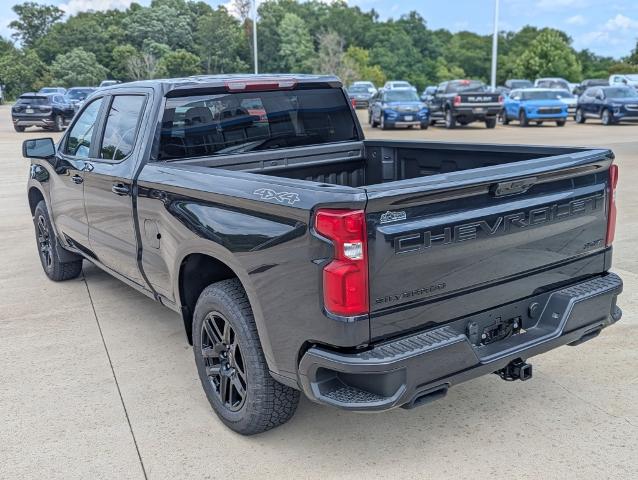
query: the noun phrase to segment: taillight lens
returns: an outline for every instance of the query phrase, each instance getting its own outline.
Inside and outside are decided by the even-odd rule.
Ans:
[[[504,97],[503,95],[499,95],[498,100],[498,102],[502,104],[503,102],[504,104]]]
[[[457,106],[461,104],[461,96],[457,95],[456,97],[455,95],[453,102],[454,106]]]
[[[612,164],[609,169],[608,203],[608,220],[606,240],[606,246],[611,246],[614,240],[615,234],[617,212],[616,203],[616,191],[618,180],[618,165]]]
[[[369,313],[367,250],[365,215],[363,210],[320,209],[317,213],[315,219],[315,229],[319,234],[332,241],[334,246],[334,259],[323,269],[323,291],[325,308],[331,313],[342,316],[355,316]]]
[[[352,98],[351,101],[352,106],[355,107],[356,107],[356,102],[355,98]]]

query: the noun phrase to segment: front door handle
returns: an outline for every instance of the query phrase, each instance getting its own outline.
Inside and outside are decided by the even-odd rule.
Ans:
[[[119,183],[117,184],[113,184],[111,189],[114,194],[121,196],[128,195],[130,192],[129,186],[124,184]]]
[[[79,175],[75,174],[77,175],[73,175],[71,178],[73,182],[73,183],[78,184],[82,184],[83,182],[83,177]]]

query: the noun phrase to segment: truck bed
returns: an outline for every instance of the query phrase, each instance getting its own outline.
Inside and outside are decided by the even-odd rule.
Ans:
[[[583,150],[576,148],[501,145],[430,142],[380,141],[363,141],[333,145],[287,149],[283,155],[281,151],[266,151],[244,154],[240,158],[236,155],[230,155],[179,161],[181,165],[187,164],[267,175],[357,188],[466,170],[516,163],[529,160],[571,154]]]

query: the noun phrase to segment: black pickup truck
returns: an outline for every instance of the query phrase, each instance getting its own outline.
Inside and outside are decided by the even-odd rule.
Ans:
[[[204,390],[215,412],[228,427],[247,435],[283,424],[293,415],[301,392],[315,402],[356,411],[380,411],[400,406],[410,408],[443,396],[450,386],[491,372],[506,380],[529,379],[533,372],[526,359],[565,344],[575,345],[590,339],[622,317],[615,301],[623,286],[619,277],[610,271],[615,224],[617,168],[610,150],[375,140],[365,140],[345,90],[334,76],[210,76],[123,84],[98,90],[89,98],[57,145],[50,138],[25,140],[22,153],[31,160],[28,194],[42,267],[50,279],[57,281],[78,277],[85,259],[180,314]]]
[[[430,124],[443,121],[446,128],[450,129],[454,128],[459,124],[463,126],[476,121],[485,122],[487,129],[496,127],[497,117],[502,110],[503,98],[499,92],[490,92],[484,82],[473,80],[454,80],[441,83],[437,88],[433,96],[429,97],[427,101],[430,112]]]

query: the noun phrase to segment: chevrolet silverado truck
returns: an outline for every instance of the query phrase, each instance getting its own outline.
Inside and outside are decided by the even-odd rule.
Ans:
[[[527,380],[533,375],[528,359],[563,345],[582,344],[622,317],[615,301],[623,288],[620,277],[610,272],[616,216],[615,193],[618,173],[611,150],[597,149],[375,140],[365,140],[346,91],[336,77],[279,75],[275,76],[207,76],[128,83],[100,89],[90,96],[58,143],[49,138],[25,140],[22,153],[30,160],[28,196],[42,269],[52,281],[78,278],[85,260],[178,313],[194,353],[195,363],[204,391],[214,411],[228,427],[243,434],[255,434],[286,422],[294,414],[301,392],[314,402],[353,411],[382,411],[397,407],[411,408],[444,396],[451,386],[491,372],[506,380]]]
[[[430,112],[430,123],[443,122],[446,128],[450,129],[454,128],[459,124],[464,126],[475,121],[485,122],[486,128],[495,128],[498,115],[502,112],[503,96],[497,92],[490,92],[488,88],[483,82],[474,80],[455,80],[441,83],[432,97],[428,99],[428,105]]]

